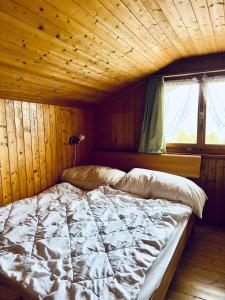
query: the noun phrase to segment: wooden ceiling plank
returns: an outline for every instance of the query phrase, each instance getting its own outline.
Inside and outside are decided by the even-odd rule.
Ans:
[[[94,14],[97,19],[98,20],[103,23],[129,44],[132,48],[132,52],[134,49],[140,53],[151,63],[157,67],[158,62],[160,63],[159,64],[163,65],[162,61],[160,61],[160,57],[148,48],[144,46],[140,39],[135,36],[129,29],[104,6],[99,2],[96,0],[75,0],[75,2],[80,4],[83,7],[93,14]]]
[[[154,38],[156,40],[157,40],[160,45],[168,54],[172,59],[174,59],[181,56],[178,49],[174,46],[172,42],[164,32],[161,28],[158,23],[151,14],[146,8],[140,0],[133,1],[131,0],[122,0],[123,3],[130,11],[135,17]]]
[[[184,46],[189,51],[189,55],[192,55],[199,54],[198,50],[193,40],[189,34],[177,10],[177,8],[174,3],[173,0],[165,0],[163,1],[157,0],[157,2],[160,7],[166,16],[169,22],[173,28],[174,30],[180,38],[181,39]]]
[[[76,74],[76,77],[70,77],[70,78],[67,75],[67,82],[69,78],[70,79],[70,82],[72,88],[72,84],[77,84],[81,86],[85,86],[85,88],[96,89],[94,90],[99,90],[103,91],[104,90],[103,87],[99,88],[98,87],[94,81],[95,80],[91,80],[87,77],[81,75],[83,74]],[[21,53],[21,52],[16,49],[14,52],[13,50],[16,61],[21,63],[22,65],[23,63],[24,62],[29,63],[30,61],[30,57],[24,52]],[[7,52],[10,53],[11,49],[8,44],[0,38],[0,42],[2,46],[3,47],[4,47],[2,51],[4,51],[5,48]],[[45,61],[43,58],[38,65],[40,67],[46,68],[49,69],[49,58],[47,63]],[[58,70],[54,68],[54,71],[60,72],[60,69],[58,69]],[[107,87],[105,90],[107,91]],[[53,61],[55,61],[54,58]],[[83,83],[82,81],[83,79]]]
[[[61,87],[50,86],[42,83],[37,84],[37,83],[30,80],[22,79],[18,78],[16,79],[6,74],[1,70],[2,74],[3,76],[4,74],[4,80],[1,80],[0,83],[1,87],[9,87],[11,90],[12,86],[18,88],[25,88],[27,91],[28,89],[33,92],[37,90],[44,92],[50,93],[56,96],[56,95],[60,95],[62,96],[66,93],[68,93],[65,88]],[[74,84],[73,89],[70,90],[69,94],[73,94],[74,93],[78,94],[79,97],[84,95],[89,98],[93,96],[91,93],[87,94],[83,91],[85,90],[80,90],[79,86],[75,85]],[[102,96],[102,91],[101,93],[99,92],[98,96]],[[14,81],[14,86],[13,84]]]
[[[141,41],[143,51],[148,55],[152,55],[151,52],[155,53],[154,54],[154,60],[157,61],[158,57],[163,63],[167,64],[170,60],[171,62],[171,57],[166,51],[152,35],[146,29],[143,25],[130,11],[121,1],[113,0],[97,0],[116,17],[124,27],[131,31],[134,36]]]
[[[204,39],[206,42],[206,46],[208,50],[209,53],[214,53],[212,52],[218,51],[217,44],[215,38],[213,29],[210,16],[208,7],[207,2],[207,0],[197,0],[199,1],[194,0],[190,0],[192,6],[194,10],[199,26],[203,35]]]
[[[104,42],[97,37],[92,33],[78,23],[59,12],[58,10],[42,0],[36,0],[35,2],[31,2],[28,0],[13,0],[12,4],[13,3],[19,3],[15,9],[18,15],[18,12],[20,8],[24,16],[26,12],[26,23],[29,19],[29,24],[37,29],[40,23],[44,26],[46,32],[51,35],[56,36],[58,31],[60,35],[60,40],[69,45],[72,46],[76,45],[76,49],[77,48],[89,55],[93,56],[97,59],[102,60],[108,65],[115,69],[122,70],[123,60],[121,63],[121,58],[127,59],[124,57],[115,57],[115,52],[113,52],[114,49]],[[8,6],[11,0],[7,0],[7,4]],[[19,16],[21,18],[21,12]],[[118,63],[120,59],[120,64]],[[129,64],[127,67],[129,68]]]
[[[80,71],[80,73],[81,74],[77,73],[75,78],[73,73],[77,70],[74,67],[69,65],[66,70],[64,67],[64,71],[68,74],[68,78],[70,78],[72,82],[77,82],[78,84],[80,79],[82,79],[86,81],[79,83],[82,85],[88,86],[92,86],[92,88],[96,88],[96,83],[95,81],[97,76],[95,76],[95,80],[90,78],[86,76],[83,76]],[[17,61],[21,61],[21,65],[25,60],[27,62],[31,60],[31,62],[33,62],[32,57],[29,50],[29,46],[28,44],[25,50],[21,48],[14,50],[14,52],[16,51],[15,55],[17,56]],[[41,58],[41,60],[38,59],[36,60],[38,65],[46,67],[51,66],[51,61],[53,66],[55,63],[57,66],[57,61],[50,53],[48,56],[48,60],[46,60],[45,56],[39,55]],[[8,43],[4,40],[3,42],[1,34],[1,28],[0,30],[0,39],[2,46],[3,46],[9,49],[9,51],[12,51],[13,45],[15,48],[15,45]],[[61,68],[61,64],[58,64],[58,67]],[[71,75],[66,72],[70,71]],[[88,75],[87,73],[83,75]],[[131,78],[133,78],[132,75]],[[20,55],[20,60],[19,58]]]
[[[97,49],[100,49],[105,52],[107,56],[112,58],[113,60],[116,55],[117,63],[121,63],[121,58],[125,64],[133,62],[134,56],[132,60],[129,56],[124,55],[131,49],[126,46],[124,53],[120,47],[120,43],[113,38],[109,37],[108,33],[102,30],[100,27],[96,26],[96,19],[92,18],[90,22],[91,14],[86,14],[81,6],[77,6],[76,3],[71,0],[70,6],[71,5],[78,7],[75,14],[71,15],[70,13],[68,17],[69,9],[65,10],[61,9],[66,7],[61,5],[61,0],[59,4],[57,0],[52,3],[48,3],[54,8],[58,15],[57,20],[61,20],[61,17],[70,21],[69,24],[74,23],[79,25],[84,35],[84,39],[88,39],[91,35],[91,40],[90,42],[92,47],[95,46],[96,39],[99,39],[98,44],[101,47],[97,46]],[[135,55],[135,60],[140,64],[142,64],[142,61],[138,60]],[[133,71],[139,69],[134,67],[133,67]],[[81,10],[83,14],[80,13],[80,9]],[[63,12],[66,11],[67,15]]]
[[[47,35],[41,32],[37,34],[38,33],[32,35],[29,31],[27,32],[23,25],[27,26],[20,21],[8,15],[3,14],[5,13],[0,12],[0,24],[3,29],[4,27],[7,33],[8,31],[6,30],[10,30],[10,26],[11,27],[19,33],[21,33],[19,37],[23,38],[20,42],[21,44],[27,40],[30,42],[30,46],[33,42],[34,46],[38,45],[41,45],[39,46],[43,51],[43,55],[52,53],[54,54],[58,53],[60,57],[65,57],[65,54],[63,54],[63,49],[67,50],[67,55],[66,53],[67,56],[69,52],[76,56],[76,50],[75,53],[73,48],[66,49],[64,48],[64,44],[60,45],[60,46],[55,43],[51,44]],[[84,64],[89,62],[90,65],[90,61],[87,59],[83,63],[83,56],[81,60],[81,58],[78,59],[76,63],[82,67],[84,67]],[[42,37],[41,41],[38,37],[38,34],[43,36]],[[14,23],[16,23],[14,27],[12,26],[14,21]],[[97,69],[98,73],[101,69]],[[2,22],[3,18],[5,20]],[[70,56],[74,58],[72,55]],[[81,61],[82,63],[78,63]],[[6,22],[9,21],[9,23]],[[7,38],[9,38],[8,35]],[[67,58],[66,61],[68,61]],[[10,22],[9,20],[10,17]],[[22,24],[22,29],[21,27]],[[43,46],[46,45],[45,47]]]
[[[33,74],[33,77],[31,73],[24,73],[24,70],[16,70],[15,77],[18,73],[18,75],[15,80],[15,81],[22,80],[27,80],[27,78],[32,79],[34,78],[34,82],[35,81],[39,80],[40,83],[51,87],[58,88],[71,91],[71,92],[75,92],[77,89],[76,84],[72,84],[67,82],[65,82],[56,78],[53,79],[40,76],[39,74]],[[99,97],[100,98],[101,98],[115,91],[116,93],[118,87],[114,86],[112,86],[107,92],[103,91],[96,91],[97,101]],[[1,73],[4,75],[10,74],[10,68],[6,66],[3,72],[3,63],[0,68]],[[93,98],[94,94],[90,93]],[[129,85],[129,82],[127,83],[123,83]],[[87,94],[86,91],[85,94]],[[12,74],[11,77],[13,76]],[[3,79],[4,81],[4,76]]]
[[[98,102],[131,85],[175,60],[181,57],[225,51],[225,25],[224,0],[88,0],[62,0],[34,0],[9,0],[1,2],[0,11],[0,94],[10,98],[20,94],[21,101],[23,97],[31,101],[62,103],[71,103],[75,100],[87,102]]]
[[[55,37],[57,43],[57,39],[56,37],[58,32],[63,30],[53,26],[47,20],[40,18],[29,10],[24,7],[19,5],[16,2],[9,0],[3,2],[0,9],[3,12],[10,15],[18,20],[27,24],[31,26],[34,30],[38,31],[38,26],[43,26],[43,31],[48,35],[49,33],[53,39]],[[77,47],[76,48],[80,51],[79,54],[83,52],[88,55],[87,60],[90,64],[91,60],[94,56],[95,60],[94,64],[95,69],[99,64],[101,68],[108,68],[110,63],[109,64],[109,60],[104,61],[104,57],[97,56],[96,52],[89,47],[89,48],[81,44],[78,46],[78,39],[76,42]],[[69,45],[73,51],[74,49],[73,43],[70,40],[70,35],[65,33],[65,30],[58,39],[59,40],[64,43],[63,46]],[[73,45],[68,44],[69,42]]]
[[[185,48],[182,42],[182,38],[179,37],[169,22],[164,13],[158,4],[157,1],[153,0],[149,1],[150,0],[138,0],[142,2],[145,7],[154,18],[159,25],[163,31],[168,37],[177,49],[183,58],[189,54],[189,50]]]
[[[224,1],[222,0],[207,0],[211,20],[215,37],[217,43],[218,51],[223,52],[221,51],[225,51],[225,41],[224,43],[225,37],[225,25],[224,6]]]
[[[45,77],[39,74],[34,75],[29,72],[22,70],[16,69],[16,72],[11,72],[12,69],[8,66],[3,64],[1,64],[0,69],[0,73],[3,77],[0,77],[0,81],[2,78],[3,82],[5,82],[5,78],[8,76],[17,82],[18,81],[26,81],[34,83],[35,85],[39,85],[42,86],[42,85],[56,89],[63,90],[73,90],[76,86],[75,84],[70,82],[70,83],[62,81],[62,80],[55,78],[54,79]],[[109,94],[109,92],[102,90],[104,89],[99,89],[99,94],[106,93],[104,94]],[[96,90],[98,90],[97,87]]]
[[[41,74],[44,76],[54,79],[58,78],[57,79],[63,82],[64,81],[69,83],[73,83],[78,85],[86,91],[88,86],[84,86],[78,82],[75,82],[75,80],[70,80],[67,75],[68,74],[63,74],[61,71],[57,73],[56,74],[57,69],[48,67],[46,69],[44,65],[39,65],[35,64],[31,61],[29,61],[26,57],[26,62],[24,65],[23,61],[23,57],[20,58],[19,54],[15,52],[16,53],[12,53],[13,51],[9,49],[7,49],[7,54],[6,52],[3,47],[4,46],[0,46],[0,61],[2,64],[6,64],[10,66],[16,67],[22,70],[26,70],[32,74],[37,74],[35,75]],[[90,93],[95,93],[96,89],[95,90],[94,86],[89,86],[88,88]]]
[[[76,98],[70,98],[66,97],[58,98],[54,98],[50,95],[43,95],[41,94],[37,96],[38,95],[32,95],[28,93],[24,93],[20,91],[22,93],[18,94],[18,89],[13,92],[5,91],[7,92],[3,91],[0,90],[0,94],[3,99],[15,99],[21,101],[41,103],[45,103],[48,104],[50,103],[54,105],[59,105],[76,106],[77,101],[79,104],[80,102],[88,104],[96,103],[96,98],[95,101],[92,97],[92,99],[80,98],[82,99]]]
[[[199,54],[203,53],[204,54],[208,54],[207,48],[207,44],[201,31],[191,4],[189,0],[173,0],[176,7],[181,17],[187,31],[192,38],[193,41]]]
[[[59,91],[54,92],[54,88],[52,87],[46,88],[46,86],[42,85],[43,86],[38,86],[34,84],[30,84],[24,81],[22,85],[20,82],[16,83],[11,78],[7,77],[6,76],[7,83],[3,81],[0,82],[0,90],[3,91],[7,91],[7,89],[10,93],[14,91],[21,92],[26,92],[28,96],[30,93],[30,99],[32,99],[31,95],[32,96],[43,95],[56,99],[65,97],[69,98],[74,99],[74,93],[76,93],[77,97],[88,100],[94,99],[96,98],[91,95],[87,95],[79,90],[80,89],[76,89],[76,86],[74,86],[74,90],[70,92],[64,91]],[[102,93],[101,95],[98,97],[101,97]]]
[[[20,67],[21,64],[26,70],[28,66],[27,62],[24,66],[22,63],[23,61],[23,57],[20,61],[18,58],[18,54],[15,53],[14,62],[15,60],[16,65]],[[38,69],[39,71],[43,73],[43,69],[42,71],[43,66],[41,66],[34,64],[35,69],[39,68]],[[51,75],[55,77],[57,76],[61,78],[62,80],[63,78],[63,76],[61,75],[57,75],[57,73],[54,73],[54,69],[52,69],[52,73]],[[64,76],[64,80],[71,82],[71,83],[75,81],[74,80],[70,80],[65,74],[66,78]],[[12,64],[12,60],[8,60],[8,61],[10,65]],[[33,68],[32,66],[32,70],[33,72]],[[9,51],[8,54],[9,56]],[[4,53],[3,54],[4,56]],[[28,63],[28,60],[27,61]],[[32,65],[32,62],[31,63]]]
[[[106,76],[105,76],[106,74],[104,74],[104,78],[106,78]],[[110,73],[112,73],[113,71],[110,70]],[[118,77],[118,74],[115,75],[116,77]],[[121,79],[121,75],[119,74]],[[110,80],[112,80],[112,78]],[[96,76],[95,77],[96,77]],[[96,78],[95,78],[96,79]]]
[[[110,69],[110,75],[111,73],[113,77],[113,72],[115,71],[111,70]],[[104,69],[104,78],[106,74],[105,70]],[[116,76],[118,75],[117,73]]]
[[[47,0],[50,4],[54,5],[57,9],[67,15],[68,17],[76,22],[78,22],[84,27],[88,28],[89,32],[93,32],[96,35],[114,48],[113,52],[114,50],[122,54],[120,55],[125,55],[127,59],[133,63],[131,64],[137,63],[136,66],[137,68],[146,65],[147,60],[143,56],[130,46],[123,40],[117,35],[97,19],[87,10],[81,6],[77,3],[70,0],[65,0],[63,7],[61,4],[61,0],[55,0],[53,4],[51,1]],[[149,66],[148,70],[151,72],[152,70],[151,65],[148,60],[148,66]],[[75,7],[75,11],[69,7]]]

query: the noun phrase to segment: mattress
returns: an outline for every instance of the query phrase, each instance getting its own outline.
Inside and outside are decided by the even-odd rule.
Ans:
[[[104,187],[85,193],[66,182],[55,186],[36,196],[18,201],[0,209],[0,274],[6,277],[12,288],[19,288],[27,298],[53,300],[63,299],[67,300],[78,299],[111,299],[137,299],[138,295],[150,273],[154,263],[172,238],[179,223],[191,215],[191,208],[184,204],[172,202],[161,199],[151,200],[136,198],[120,191]]]

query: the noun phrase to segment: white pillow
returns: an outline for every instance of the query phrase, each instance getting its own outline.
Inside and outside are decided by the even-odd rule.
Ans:
[[[190,180],[180,176],[173,175],[168,173],[143,169],[135,168],[128,172],[120,182],[115,185],[115,188],[136,195],[140,196],[144,198],[150,198],[157,199],[155,198],[165,199],[173,201],[180,201],[188,205],[192,208],[193,212],[201,218],[202,216],[202,211],[207,197],[204,191],[196,184]]]
[[[79,166],[67,169],[63,171],[61,178],[62,181],[68,182],[82,189],[87,190],[91,190],[97,188],[102,185],[111,185],[115,184],[123,178],[126,173],[122,171],[117,169],[113,169],[109,167],[91,165],[87,165],[85,166]]]

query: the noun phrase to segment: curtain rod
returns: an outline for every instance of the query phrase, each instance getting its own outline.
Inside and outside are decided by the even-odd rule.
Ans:
[[[216,73],[225,72],[225,69],[220,69],[222,70],[214,70],[194,72],[190,72],[179,74],[164,75],[163,78],[167,78],[180,77],[184,76],[199,75],[207,74],[212,73]]]

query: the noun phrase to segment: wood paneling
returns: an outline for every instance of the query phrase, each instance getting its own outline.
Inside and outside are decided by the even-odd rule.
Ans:
[[[209,199],[206,204],[204,211],[204,216],[208,222],[212,224],[225,225],[225,158],[203,158],[202,163],[202,169],[201,173],[200,184],[204,189]]]
[[[69,145],[68,141],[70,136],[82,133],[86,136],[85,142],[77,147],[78,155],[77,164],[84,164],[89,162],[89,156],[92,145],[92,125],[93,115],[92,111],[85,109],[64,107],[42,104],[5,100],[0,100],[0,206],[22,198],[36,194],[59,181],[59,177],[63,169],[73,166],[74,156],[74,146]]]
[[[94,102],[106,98],[110,95],[160,69],[173,61],[182,57],[222,52],[225,50],[224,40],[225,36],[225,29],[224,3],[212,0],[135,0],[63,0],[63,6],[61,0],[9,0],[0,2],[0,97],[43,102],[51,101],[55,103],[71,103],[75,100]]]
[[[144,103],[144,99],[146,84],[146,80],[144,82],[131,89],[108,100],[107,102],[97,106],[96,110],[95,119],[95,148],[101,150],[109,150],[132,151],[136,151],[139,144],[140,134],[142,122]]]

